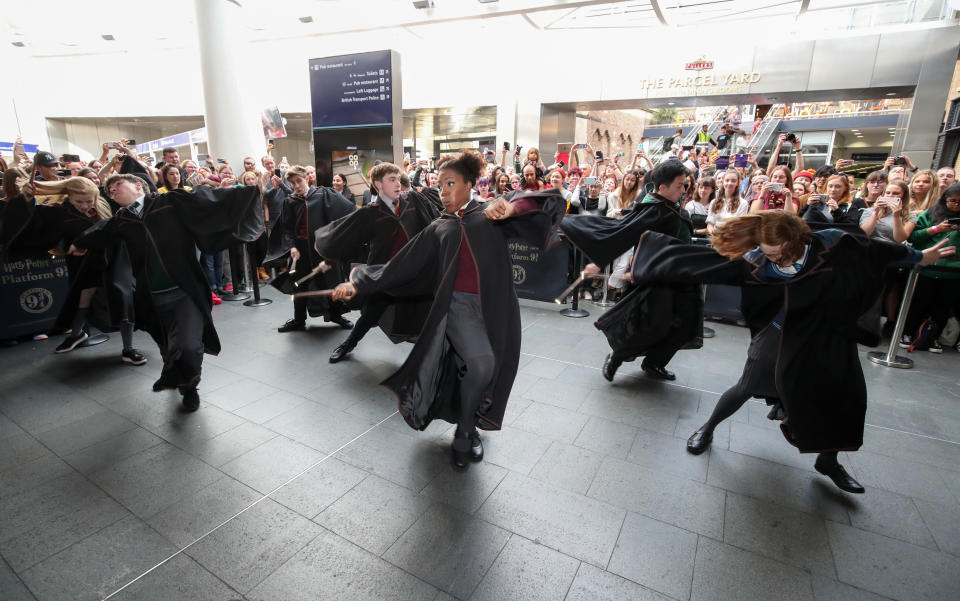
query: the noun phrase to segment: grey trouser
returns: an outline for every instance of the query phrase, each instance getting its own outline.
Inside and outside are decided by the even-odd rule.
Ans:
[[[200,310],[192,300],[183,290],[178,289],[153,295],[153,303],[165,333],[166,343],[160,350],[164,361],[161,377],[182,387],[195,387],[200,379],[204,348],[203,338],[204,328],[204,317]]]
[[[460,416],[458,424],[458,433],[465,435],[473,431],[476,420],[475,415],[490,387],[495,369],[495,358],[488,337],[486,327],[479,307],[479,295],[454,291],[451,300],[446,322],[446,335],[462,364],[460,372]]]

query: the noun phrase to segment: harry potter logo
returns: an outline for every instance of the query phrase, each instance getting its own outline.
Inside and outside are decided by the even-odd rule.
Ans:
[[[43,313],[51,308],[53,301],[53,295],[49,290],[42,288],[32,288],[23,292],[20,296],[19,301],[21,309],[26,312],[36,314]]]
[[[520,285],[524,283],[526,279],[526,270],[521,266],[517,265],[513,265],[512,271],[513,275],[513,281],[515,285]]]

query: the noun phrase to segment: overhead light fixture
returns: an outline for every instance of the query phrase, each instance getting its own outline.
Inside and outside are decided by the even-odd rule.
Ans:
[[[897,94],[894,92],[890,92],[885,95],[887,96],[894,96]]]
[[[500,0],[477,0],[481,3],[490,3],[497,2]]]
[[[674,106],[675,104],[675,102],[668,102],[669,107],[670,106]]]
[[[110,41],[115,41],[116,39],[113,35],[109,34],[102,34],[101,36],[103,40]]]
[[[16,42],[11,42],[13,46],[18,47],[25,47],[25,43],[21,41],[14,41]]]
[[[312,23],[314,20],[312,16],[303,16],[298,19],[300,22],[305,24],[308,23]]]
[[[413,4],[414,8],[419,9],[432,9],[436,7],[434,0],[413,0]]]

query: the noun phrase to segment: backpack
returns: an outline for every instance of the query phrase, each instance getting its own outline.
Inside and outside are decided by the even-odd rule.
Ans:
[[[927,351],[937,339],[939,334],[939,326],[928,317],[921,324],[915,336],[912,343],[908,349],[909,352],[913,352],[914,350]]]

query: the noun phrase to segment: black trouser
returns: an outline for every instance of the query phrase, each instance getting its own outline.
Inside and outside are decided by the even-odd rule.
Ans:
[[[370,329],[377,326],[381,318],[391,304],[390,298],[385,295],[375,295],[368,298],[361,307],[361,315],[354,325],[347,340],[355,344],[359,342],[366,334]]]
[[[929,316],[941,330],[951,315],[960,295],[960,279],[937,278],[927,277],[920,273],[913,297],[903,333],[913,337],[917,334],[920,324]]]
[[[462,437],[473,431],[476,423],[476,414],[490,386],[495,369],[495,360],[479,305],[479,295],[454,291],[452,296],[446,322],[446,336],[463,365],[460,371],[460,414],[457,434]]]
[[[153,304],[164,330],[166,341],[161,350],[164,363],[161,378],[173,383],[182,388],[196,387],[200,380],[204,348],[203,338],[204,328],[204,317],[201,311],[183,289],[178,289],[153,295]]]

